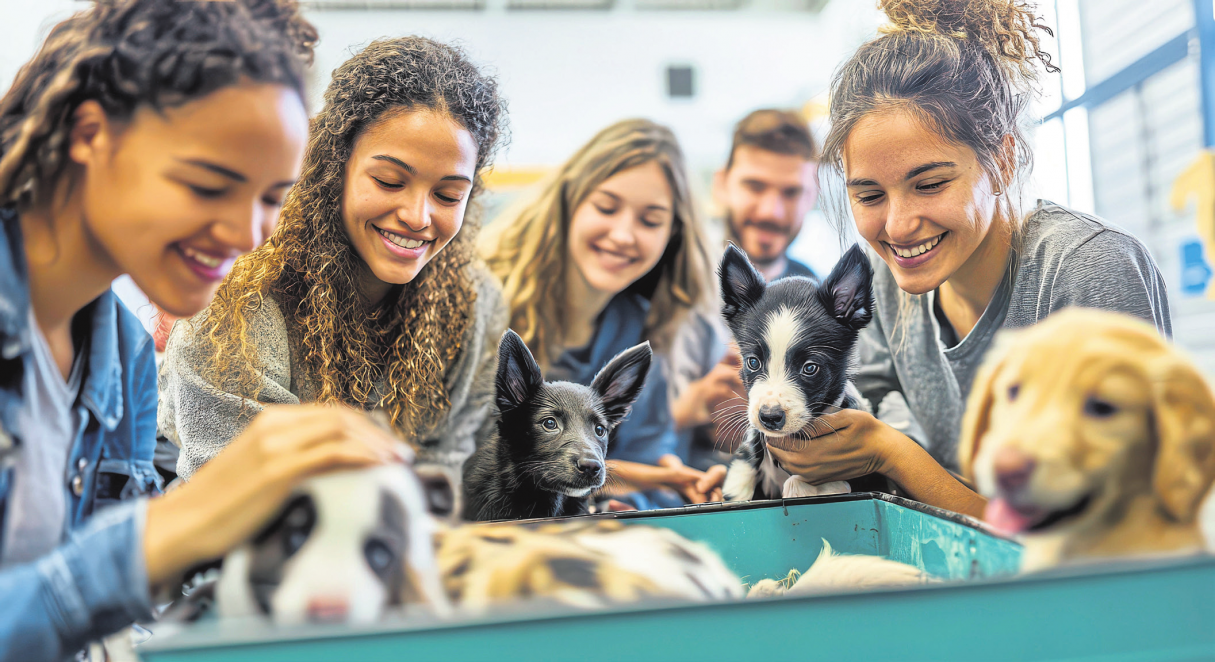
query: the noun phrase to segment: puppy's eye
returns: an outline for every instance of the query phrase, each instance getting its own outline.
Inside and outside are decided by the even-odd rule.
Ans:
[[[598,437],[603,437],[606,433],[606,428],[602,425],[595,425],[595,435]]]
[[[816,375],[819,371],[819,366],[812,362],[806,362],[803,366],[801,371],[803,375],[808,376],[812,376]]]
[[[1095,397],[1090,397],[1085,401],[1084,408],[1084,414],[1091,417],[1098,418],[1107,418],[1117,413],[1118,408],[1113,404]]]
[[[749,370],[756,371],[760,369],[761,365],[760,361],[757,357],[751,356],[746,358],[746,365]]]
[[[550,417],[545,419],[541,423],[542,427],[547,430],[552,431],[557,430],[558,426],[557,422],[554,418]]]
[[[1008,388],[1008,399],[1011,401],[1015,401],[1019,394],[1020,384],[1014,384]]]
[[[368,541],[365,545],[364,550],[364,556],[370,568],[379,576],[385,576],[391,569],[397,556],[387,544],[380,540],[373,539]]]

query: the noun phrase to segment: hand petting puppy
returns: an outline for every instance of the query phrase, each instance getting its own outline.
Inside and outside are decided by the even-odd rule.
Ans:
[[[285,499],[305,478],[330,470],[412,461],[412,451],[363,413],[344,407],[316,405],[268,406],[225,450],[201,468],[186,484],[148,503],[144,547],[149,583],[154,587],[172,579],[193,565],[219,557],[251,536],[277,512]]]

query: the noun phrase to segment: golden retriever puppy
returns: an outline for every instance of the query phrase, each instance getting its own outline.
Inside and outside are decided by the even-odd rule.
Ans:
[[[1210,387],[1188,360],[1147,324],[1127,316],[1095,310],[1067,309],[1032,327],[1004,334],[975,378],[962,427],[959,454],[961,469],[990,500],[985,519],[999,530],[1024,535],[1024,573],[1070,562],[1121,556],[1193,553],[1204,546],[1196,514],[1215,477],[1215,404]]]

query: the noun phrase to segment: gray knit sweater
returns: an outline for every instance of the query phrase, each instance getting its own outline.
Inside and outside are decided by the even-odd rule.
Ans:
[[[200,375],[209,355],[209,344],[201,341],[194,333],[206,310],[191,320],[174,324],[159,373],[158,425],[162,434],[181,448],[176,472],[187,480],[198,468],[218,454],[266,404],[297,404],[314,400],[317,389],[307,374],[299,367],[298,352],[278,303],[268,296],[250,319],[250,333],[265,365],[256,401],[215,387]],[[452,407],[435,428],[424,433],[417,444],[418,462],[441,464],[452,468],[458,480],[463,462],[491,429],[498,340],[507,325],[507,309],[497,282],[484,266],[473,269],[477,292],[474,321],[467,330],[462,352],[448,368],[445,380]]]
[[[1024,222],[1020,246],[985,312],[967,336],[949,348],[941,341],[941,328],[933,311],[934,292],[914,297],[900,290],[890,270],[876,253],[869,256],[874,269],[875,315],[871,324],[862,331],[859,344],[861,368],[854,382],[864,396],[878,408],[878,417],[923,445],[936,460],[949,469],[957,470],[956,452],[962,416],[975,374],[998,331],[1032,325],[1059,309],[1071,306],[1103,309],[1132,315],[1153,324],[1163,336],[1171,336],[1171,321],[1165,281],[1145,246],[1127,232],[1096,218],[1042,200]]]

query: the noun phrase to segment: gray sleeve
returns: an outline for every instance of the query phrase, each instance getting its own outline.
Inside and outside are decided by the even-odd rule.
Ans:
[[[484,441],[493,428],[494,420],[493,411],[498,343],[508,324],[508,310],[499,286],[488,270],[477,270],[475,277],[478,287],[475,321],[468,331],[464,349],[446,378],[452,407],[445,422],[428,438],[419,445],[418,461],[443,465],[454,469],[455,476],[459,476],[464,462]]]
[[[868,403],[876,418],[923,445],[927,437],[922,428],[916,420],[906,400],[895,366],[892,353],[879,315],[875,315],[870,324],[860,332],[858,340],[859,364],[854,383],[861,394]]]
[[[694,310],[680,327],[672,341],[669,356],[670,398],[674,402],[691,383],[704,377],[725,356],[728,343],[733,340],[719,316],[715,317],[706,312]]]
[[[1053,280],[1049,299],[1051,312],[1070,306],[1102,309],[1130,314],[1154,325],[1164,337],[1172,338],[1171,317],[1165,282],[1156,263],[1144,246],[1134,238],[1120,232],[1105,230],[1099,232],[1064,256]]]
[[[181,449],[177,465],[177,474],[187,481],[197,469],[217,455],[267,404],[299,404],[299,397],[290,391],[291,377],[290,355],[286,327],[278,306],[268,299],[250,317],[250,334],[264,362],[257,395],[239,393],[236,384],[224,384],[224,389],[214,385],[202,376],[212,356],[212,345],[196,330],[206,311],[190,320],[179,320],[172,328],[159,374],[158,425],[161,433]]]

